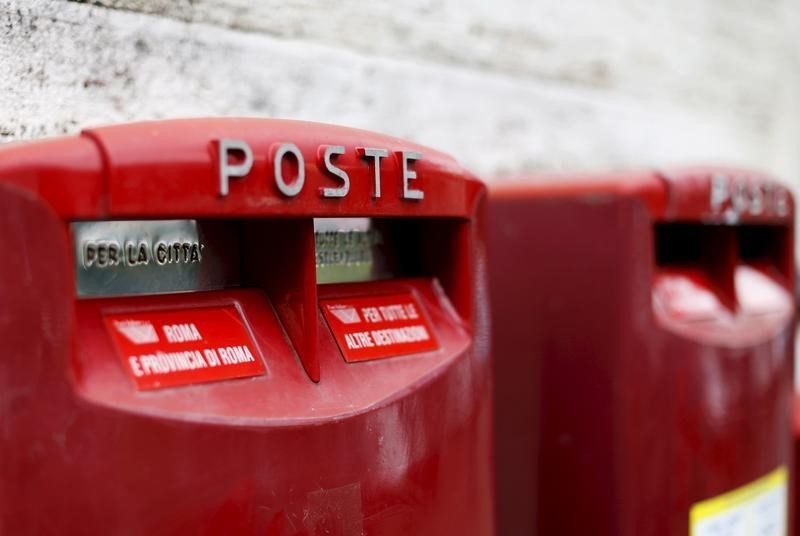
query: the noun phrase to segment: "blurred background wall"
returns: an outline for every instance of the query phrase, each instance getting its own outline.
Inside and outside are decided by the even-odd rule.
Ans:
[[[448,151],[487,179],[526,171],[653,166],[698,162],[742,164],[773,172],[800,186],[800,3],[795,0],[698,0],[585,2],[561,0],[420,0],[369,2],[354,0],[91,0],[0,0],[0,140],[11,140],[78,132],[82,126],[149,118],[228,114],[297,118],[345,124],[406,137]]]

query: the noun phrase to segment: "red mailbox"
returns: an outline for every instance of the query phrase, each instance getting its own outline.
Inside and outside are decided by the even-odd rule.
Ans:
[[[798,468],[797,460],[800,459],[800,394],[795,393],[793,403],[792,431],[793,437],[793,448],[794,462],[791,483],[792,499],[790,515],[794,521],[794,535],[800,534],[800,526],[797,522],[797,515],[800,498],[797,491],[800,490],[800,472]]]
[[[793,363],[793,202],[786,189],[757,175],[728,169],[688,169],[669,173],[630,173],[596,177],[546,178],[523,184],[501,185],[489,192],[489,241],[496,393],[496,477],[499,532],[505,534],[612,535],[616,536],[758,534],[787,534],[788,473],[791,469],[790,408]]]
[[[491,405],[484,246],[480,220],[484,187],[448,156],[408,142],[363,131],[311,123],[248,119],[202,119],[133,124],[88,130],[75,137],[5,145],[0,154],[0,342],[4,357],[0,363],[0,533],[175,534],[179,533],[326,534],[485,534],[493,532]]]

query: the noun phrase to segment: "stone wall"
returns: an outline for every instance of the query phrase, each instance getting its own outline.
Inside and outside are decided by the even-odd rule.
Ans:
[[[800,49],[795,44],[800,25],[800,5],[790,0],[679,0],[651,3],[617,0],[591,4],[558,0],[413,0],[397,2],[282,0],[99,0],[85,3],[62,0],[0,1],[0,140],[22,139],[76,132],[83,126],[137,119],[228,114],[297,118],[345,124],[406,137],[448,151],[489,180],[529,171],[654,166],[701,162],[743,164],[779,174],[787,181],[798,181],[800,167]]]

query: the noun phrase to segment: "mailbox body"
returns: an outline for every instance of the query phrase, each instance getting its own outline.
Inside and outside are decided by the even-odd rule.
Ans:
[[[800,459],[800,394],[795,392],[793,400],[792,428],[793,442],[793,453],[795,461],[791,481],[793,496],[791,508],[792,517],[795,521],[793,534],[800,534],[800,527],[796,521],[797,519],[798,506],[800,506],[800,496],[797,494],[800,489],[800,472],[798,468],[797,460]]]
[[[372,133],[312,123],[239,119],[203,119],[134,124],[85,131],[81,136],[5,146],[0,150],[0,242],[9,254],[0,257],[0,423],[0,533],[211,534],[484,534],[493,531],[490,384],[487,335],[481,218],[483,187],[450,158],[423,147]],[[240,283],[202,291],[116,296],[76,297],[76,229],[72,222],[176,220],[187,218],[234,229],[228,241],[242,244],[238,254],[220,260],[235,265]],[[206,313],[236,318],[235,329],[245,329],[259,373],[159,388],[159,380],[140,390],[109,328],[122,316],[157,318],[160,314],[199,319]],[[417,255],[416,267],[388,280],[316,285],[313,224],[314,217],[369,217],[417,228],[418,243],[410,240],[402,247]],[[410,296],[435,334],[435,350],[347,363],[320,309],[320,302],[388,295]],[[343,197],[325,197],[324,189],[340,188],[343,182],[325,168],[327,146],[341,146],[335,165],[349,174],[349,192]],[[357,151],[373,146],[387,151],[381,164],[382,197],[374,196],[374,162]],[[221,160],[222,139],[244,142],[253,154],[250,169],[245,173],[246,152],[235,148]],[[275,171],[276,153],[289,142],[302,156],[284,159],[282,171]],[[416,154],[415,177],[404,168],[403,151]],[[230,166],[228,192],[221,194],[222,165]],[[403,197],[412,190],[424,191],[424,200]],[[192,338],[191,329],[176,336]]]
[[[506,534],[616,535],[621,536],[706,534],[712,521],[710,505],[725,512],[748,493],[767,489],[773,504],[785,504],[792,457],[789,430],[793,333],[791,296],[793,291],[792,201],[783,189],[778,202],[753,215],[741,201],[733,203],[725,191],[738,191],[737,179],[774,196],[778,186],[729,169],[686,169],[671,174],[637,173],[592,177],[553,177],[490,189],[490,262],[496,405],[496,477],[499,532]],[[777,523],[787,523],[786,516],[778,514]],[[727,493],[747,487],[736,496]]]

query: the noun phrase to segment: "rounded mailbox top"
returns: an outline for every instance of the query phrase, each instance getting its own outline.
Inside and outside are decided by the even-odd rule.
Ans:
[[[544,174],[534,177],[522,177],[498,183],[490,188],[490,195],[499,198],[519,197],[548,198],[614,196],[625,196],[638,198],[645,203],[654,221],[680,221],[724,224],[753,223],[791,223],[794,215],[794,202],[790,191],[773,178],[763,173],[736,168],[707,166],[653,171],[632,171],[598,174]]]
[[[46,201],[59,215],[69,218],[227,216],[432,216],[471,217],[484,189],[480,182],[450,157],[432,149],[389,136],[349,128],[309,122],[247,118],[207,118],[144,122],[87,129],[77,136],[10,144],[0,150],[0,175],[3,183],[26,189]]]

